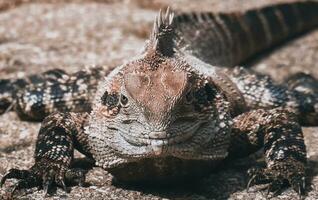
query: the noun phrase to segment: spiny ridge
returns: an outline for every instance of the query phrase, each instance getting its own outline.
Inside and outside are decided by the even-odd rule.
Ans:
[[[152,33],[151,33],[149,41],[147,45],[147,53],[153,53],[155,52],[161,54],[161,55],[171,57],[174,53],[174,43],[173,39],[175,35],[174,30],[173,24],[174,18],[174,13],[170,10],[169,6],[164,14],[161,9],[154,23]]]

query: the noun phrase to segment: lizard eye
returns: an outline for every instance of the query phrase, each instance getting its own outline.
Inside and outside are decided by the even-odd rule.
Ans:
[[[125,95],[121,94],[120,102],[122,106],[127,106],[128,104],[128,99]]]

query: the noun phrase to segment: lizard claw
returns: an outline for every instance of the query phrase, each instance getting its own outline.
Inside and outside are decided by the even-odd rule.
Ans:
[[[14,169],[10,169],[2,178],[0,182],[0,186],[2,187],[5,183],[7,179],[13,179],[11,178],[19,179],[19,180],[14,186],[11,192],[11,196],[18,190],[22,189],[23,188],[28,188],[32,187],[37,184],[39,180],[38,180],[36,176],[34,176],[31,172],[27,170],[22,170],[16,169],[12,168]]]
[[[59,176],[55,178],[55,180],[56,184],[60,186],[63,190],[64,191],[67,193],[69,193],[70,192],[67,187],[65,183],[65,177],[64,176],[62,177],[63,176]]]
[[[265,199],[268,200],[269,198],[269,194],[271,189],[269,184],[269,186],[267,187],[266,196],[265,194]]]
[[[269,199],[278,195],[281,190],[282,186],[283,186],[283,182],[282,182],[279,180],[275,180],[273,181],[267,186],[265,198],[268,199]],[[270,192],[273,192],[273,196],[272,194],[270,198],[269,196]]]
[[[17,182],[14,186],[11,192],[11,196],[12,195],[17,191],[23,188],[26,188],[29,184],[29,182],[25,180],[21,180]]]
[[[29,176],[30,174],[30,172],[26,170],[21,170],[13,168],[14,169],[10,169],[2,178],[0,182],[0,187],[2,187],[8,178],[9,179],[14,178],[19,179],[23,179]]]
[[[289,174],[288,173],[284,173],[279,169],[285,169],[280,167],[276,168],[275,167],[271,169],[269,168],[252,168],[248,170],[248,175],[251,177],[247,185],[247,191],[252,183],[259,184],[268,183],[267,191],[265,196],[267,200],[270,192],[274,192],[273,193],[272,197],[276,196],[282,189],[284,187],[289,184],[290,184],[292,188],[296,191],[299,196],[299,199],[302,199],[302,194],[304,194],[305,190],[305,186],[306,186],[304,174],[300,173],[297,172]],[[292,168],[288,170],[290,170],[292,173],[293,169]]]
[[[44,193],[44,197],[48,197],[49,195],[49,191],[52,184],[52,182],[50,181],[48,181],[44,183],[43,186]]]
[[[61,164],[53,163],[49,163],[45,162],[45,164],[40,161],[35,164],[31,169],[27,170],[11,169],[3,176],[0,182],[0,185],[3,186],[7,179],[19,179],[19,181],[13,186],[13,190],[10,192],[11,196],[17,191],[26,188],[38,187],[39,190],[42,189],[44,190],[44,195],[48,196],[52,187],[56,185],[61,187],[64,191],[68,193],[69,191],[64,181],[68,182],[83,185],[85,181],[85,174],[84,170],[74,169],[70,169]]]
[[[297,175],[293,176],[293,177],[291,181],[291,185],[294,190],[297,191],[297,192],[299,196],[298,196],[300,200],[302,199],[302,196],[305,192],[306,185],[306,181],[304,176]]]
[[[61,183],[63,190],[67,193],[69,193],[70,192],[66,186],[65,182],[63,181],[61,181]]]
[[[254,181],[256,177],[256,175],[253,175],[249,180],[247,186],[246,190],[247,190],[248,193],[250,186]]]
[[[82,188],[85,184],[85,175],[87,172],[86,170],[80,169],[73,169],[66,171],[65,176],[65,180],[66,182],[81,186]]]
[[[250,168],[247,172],[247,173],[250,178],[247,185],[247,191],[249,190],[250,186],[256,182],[256,184],[266,182],[268,182],[266,178],[263,175],[263,170],[262,168],[252,167],[254,168]]]
[[[43,184],[44,196],[47,197],[51,186],[53,181],[51,177],[49,175],[48,177],[44,177]]]

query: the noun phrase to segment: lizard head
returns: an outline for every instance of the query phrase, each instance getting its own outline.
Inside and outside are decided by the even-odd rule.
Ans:
[[[132,163],[142,163],[142,160],[153,159],[154,163],[160,160],[168,166],[174,165],[177,161],[180,165],[181,160],[216,160],[225,158],[228,144],[228,129],[229,125],[227,120],[228,114],[227,105],[221,92],[207,76],[199,73],[185,57],[174,52],[172,36],[172,22],[170,13],[164,19],[159,15],[160,20],[156,20],[154,32],[150,38],[142,55],[117,68],[108,75],[105,80],[99,87],[91,116],[89,129],[91,145],[104,144],[100,147],[107,155],[97,152],[93,153],[98,164],[108,169]],[[168,35],[163,34],[162,30],[166,30]],[[163,162],[167,158],[169,162]]]

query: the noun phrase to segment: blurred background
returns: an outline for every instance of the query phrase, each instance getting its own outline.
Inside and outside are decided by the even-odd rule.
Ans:
[[[102,65],[106,68],[112,68],[135,56],[142,48],[152,26],[153,21],[159,9],[169,6],[176,10],[189,11],[240,12],[249,9],[280,2],[291,2],[295,0],[260,0],[256,1],[248,0],[183,0],[0,0],[0,78],[14,78],[41,72],[54,68],[62,68],[68,72],[74,72],[91,65]],[[250,161],[248,159],[236,164],[231,164],[216,174],[210,175],[205,179],[198,183],[178,188],[167,188],[155,189],[114,187],[111,183],[111,176],[101,169],[95,168],[88,174],[88,181],[93,185],[87,188],[75,187],[68,196],[71,199],[126,199],[159,199],[163,198],[176,199],[263,199],[262,193],[254,191],[247,193],[245,188],[247,180],[245,172]],[[318,30],[315,30],[263,54],[246,64],[261,73],[270,74],[276,81],[282,81],[287,75],[302,71],[310,72],[318,78]],[[0,116],[0,171],[1,175],[10,168],[27,168],[32,166],[35,141],[40,123],[21,122],[12,111]],[[313,181],[313,189],[309,190],[308,199],[318,199],[318,179],[316,175],[318,171],[318,128],[304,128],[306,143],[308,147],[310,181]],[[297,195],[290,189],[282,194],[278,199],[296,199]],[[36,199],[42,197],[42,192],[36,192],[25,196],[28,199]],[[56,198],[65,198],[65,194],[59,190]],[[4,194],[4,190],[0,189],[0,198]]]
[[[222,12],[239,11],[279,2],[291,2],[291,0],[260,0],[256,1],[236,0],[203,0],[197,1],[187,0],[64,0],[0,0],[0,76],[10,77],[15,76],[17,71],[19,76],[23,76],[27,73],[42,72],[50,68],[61,67],[69,71],[75,71],[88,65],[96,64],[111,67],[121,64],[123,60],[128,59],[137,54],[142,47],[145,40],[148,36],[152,23],[159,9],[169,6],[176,10],[191,11],[209,11]],[[318,55],[314,52],[317,41],[315,36],[308,44],[309,48],[300,41],[302,52],[297,49],[297,54],[289,53],[280,57],[279,63],[267,64],[272,67],[266,67],[264,61],[258,68],[264,72],[264,68],[271,69],[283,68],[287,66],[288,70],[294,73],[300,66],[307,71],[318,66],[317,62],[310,62],[318,59]],[[282,80],[286,73],[285,68],[277,79]],[[302,51],[306,48],[310,51]],[[271,73],[272,69],[267,72]]]

